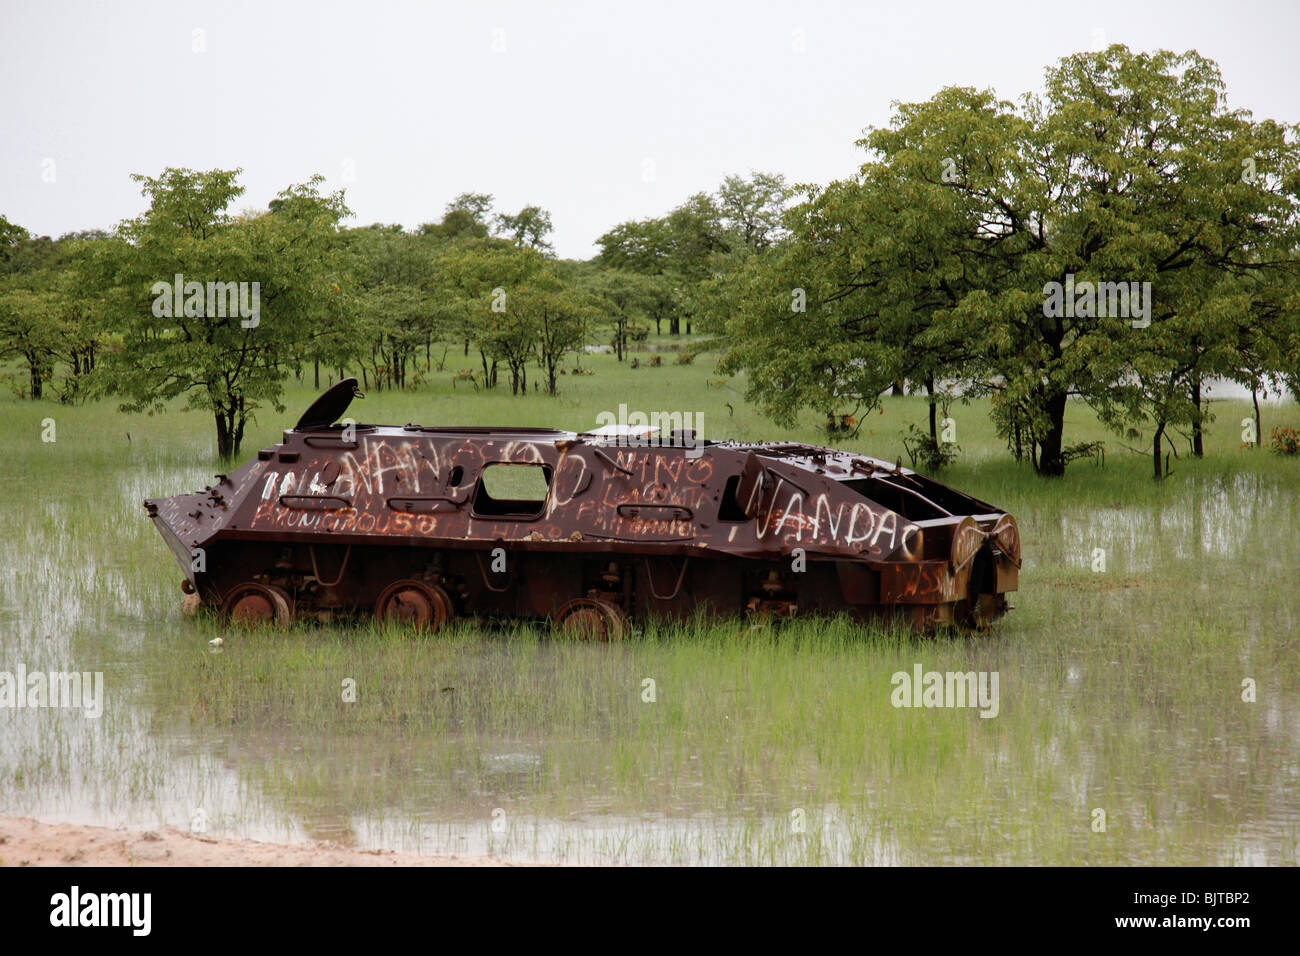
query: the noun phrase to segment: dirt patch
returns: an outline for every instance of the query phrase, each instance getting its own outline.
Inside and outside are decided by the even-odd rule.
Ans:
[[[517,865],[489,857],[453,856],[429,856],[380,850],[364,850],[320,842],[286,845],[226,839],[188,833],[172,828],[141,830],[114,829],[70,824],[50,824],[23,817],[0,817],[0,865],[9,866],[493,866]]]

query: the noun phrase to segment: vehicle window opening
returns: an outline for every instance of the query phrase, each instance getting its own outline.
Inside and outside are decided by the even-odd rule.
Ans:
[[[552,470],[549,466],[528,464],[494,463],[484,467],[476,488],[472,510],[478,516],[501,517],[536,518],[541,516],[552,478]]]

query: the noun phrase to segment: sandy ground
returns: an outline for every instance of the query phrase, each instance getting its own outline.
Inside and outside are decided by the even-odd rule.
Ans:
[[[70,824],[50,824],[23,817],[0,817],[0,866],[466,866],[509,866],[513,864],[487,857],[428,856],[383,851],[361,850],[328,843],[285,845],[225,839],[187,833],[170,827],[147,830],[122,830]]]

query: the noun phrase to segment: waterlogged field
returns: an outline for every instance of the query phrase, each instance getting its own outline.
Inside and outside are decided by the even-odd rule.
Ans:
[[[1147,457],[1128,453],[1080,407],[1071,412],[1069,440],[1107,439],[1106,467],[1076,462],[1063,481],[1044,482],[1008,458],[979,403],[951,409],[963,457],[943,479],[1016,514],[1026,554],[1016,609],[988,634],[923,636],[829,620],[756,628],[743,621],[646,631],[612,647],[563,641],[534,626],[487,631],[463,621],[429,639],[371,626],[241,632],[181,617],[178,568],[140,506],[143,498],[202,488],[216,471],[210,420],[197,413],[123,417],[110,404],[74,407],[0,399],[0,670],[103,672],[102,715],[76,709],[0,707],[0,812],[88,824],[195,827],[220,836],[287,841],[307,838],[428,853],[492,853],[509,859],[614,863],[1294,864],[1300,861],[1300,462],[1240,446],[1247,403],[1218,402],[1205,461],[1175,460],[1171,479],[1151,482]],[[595,375],[564,378],[559,399],[474,392],[445,373],[418,393],[372,393],[352,410],[358,421],[594,426],[601,410],[700,411],[708,437],[825,439],[812,416],[797,433],[782,433],[742,403],[743,381],[720,382],[709,365],[621,368],[607,355],[583,359]],[[995,707],[895,707],[916,670],[983,673]],[[893,459],[902,450],[898,432],[926,414],[920,399],[897,398],[836,445]],[[284,415],[262,411],[244,452],[273,443],[315,394],[311,387],[292,387]],[[1300,410],[1293,403],[1265,407],[1265,425],[1300,425]]]

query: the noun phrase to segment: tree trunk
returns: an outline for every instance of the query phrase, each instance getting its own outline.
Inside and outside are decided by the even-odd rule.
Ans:
[[[39,355],[33,352],[29,352],[25,355],[29,363],[30,397],[34,400],[41,400],[43,393],[43,373]]]
[[[929,401],[929,428],[932,445],[937,448],[938,444],[936,405],[934,399],[934,385],[933,376],[927,376],[924,383]]]
[[[1262,443],[1262,429],[1260,410],[1256,386],[1252,386],[1251,394],[1254,411],[1255,427],[1255,447],[1258,448]]]
[[[318,358],[314,362],[314,387],[318,392],[320,389],[320,363]]]
[[[246,422],[243,398],[231,399],[229,403],[219,405],[213,409],[217,434],[217,455],[224,461],[231,460],[239,454]]]
[[[1200,375],[1196,374],[1193,379],[1192,392],[1194,407],[1192,446],[1193,455],[1198,458],[1204,458],[1203,447],[1202,408],[1201,383]]]
[[[1037,462],[1037,470],[1040,475],[1048,477],[1058,477],[1064,474],[1063,440],[1064,418],[1067,396],[1064,392],[1050,394],[1045,404],[1045,409],[1048,415],[1049,425],[1047,431],[1039,441],[1040,452]]]
[[[1163,477],[1161,455],[1161,448],[1163,436],[1165,428],[1165,422],[1159,422],[1153,440],[1153,459],[1154,479],[1159,480]]]
[[[902,397],[904,394],[904,387],[901,381],[893,382],[890,393],[892,397]]]
[[[227,460],[232,457],[230,442],[229,429],[225,418],[221,410],[215,410],[214,413],[217,436],[217,454],[220,459]]]

